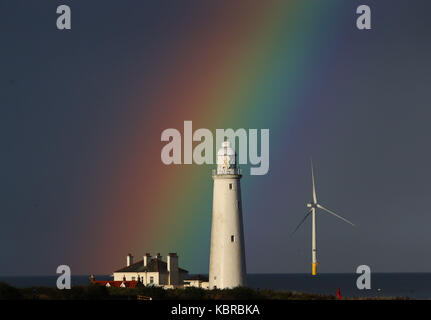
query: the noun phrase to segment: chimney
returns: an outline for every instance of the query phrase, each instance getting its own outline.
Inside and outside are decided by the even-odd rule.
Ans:
[[[151,261],[151,257],[150,253],[146,253],[143,258],[143,262],[145,267],[149,265]]]
[[[179,283],[179,272],[178,261],[178,257],[176,253],[169,253],[167,257],[167,269],[169,273],[169,285],[178,285]]]
[[[130,252],[127,256],[127,266],[129,266],[133,264],[133,257],[131,253]]]

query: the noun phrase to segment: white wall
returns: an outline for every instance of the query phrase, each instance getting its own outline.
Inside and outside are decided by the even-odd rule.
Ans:
[[[126,277],[126,281],[132,281],[132,277],[135,277],[135,281],[137,281],[138,277],[138,276],[142,278],[143,276],[143,281],[144,285],[149,285],[150,283],[150,277],[154,277],[154,285],[166,284],[167,282],[167,276],[163,274],[160,274],[160,279],[159,277],[159,273],[157,272],[117,272],[119,273],[114,273],[114,281],[123,281],[123,277],[125,276]],[[162,283],[159,282],[162,281]]]
[[[229,288],[246,285],[246,276],[245,253],[243,232],[242,211],[240,183],[240,176],[236,175],[214,175],[213,204],[211,238],[209,281],[210,288]],[[234,236],[234,242],[231,241],[231,236]]]
[[[208,289],[209,287],[209,282],[202,282],[199,280],[188,280],[186,281],[190,284],[185,284],[184,287],[195,287],[199,288]]]

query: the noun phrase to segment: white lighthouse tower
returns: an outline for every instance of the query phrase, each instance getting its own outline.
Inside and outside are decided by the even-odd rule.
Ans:
[[[236,153],[231,147],[229,141],[224,141],[217,154],[217,169],[213,171],[212,176],[214,180],[212,221],[210,259],[209,282],[210,289],[217,288],[230,288],[246,285],[246,273],[245,252],[243,230],[242,214],[241,193],[240,184],[241,174],[240,170],[237,166]]]

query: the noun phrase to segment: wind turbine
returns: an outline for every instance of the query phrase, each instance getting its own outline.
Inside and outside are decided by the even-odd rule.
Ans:
[[[313,194],[313,202],[308,203],[306,207],[311,208],[309,211],[301,221],[293,232],[292,235],[294,234],[308,217],[311,213],[312,217],[312,275],[316,275],[317,271],[316,243],[316,216],[317,208],[327,212],[344,221],[345,222],[350,224],[354,227],[354,224],[348,220],[342,217],[318,203],[317,198],[316,192],[315,185],[314,173],[312,159],[311,162],[311,166]]]

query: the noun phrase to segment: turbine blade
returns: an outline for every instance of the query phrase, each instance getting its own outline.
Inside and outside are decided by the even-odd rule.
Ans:
[[[352,226],[356,226],[353,223],[346,219],[338,215],[334,212],[326,208],[319,204],[317,204],[317,207],[321,209],[326,211],[331,214],[348,223],[352,225]]]
[[[310,210],[301,221],[293,232],[292,232],[291,236],[293,236],[299,228],[311,213],[313,211],[311,210]]]
[[[317,198],[316,194],[315,185],[314,172],[312,158],[311,160],[311,166],[312,178],[313,194],[313,199],[314,203],[317,203]]]

